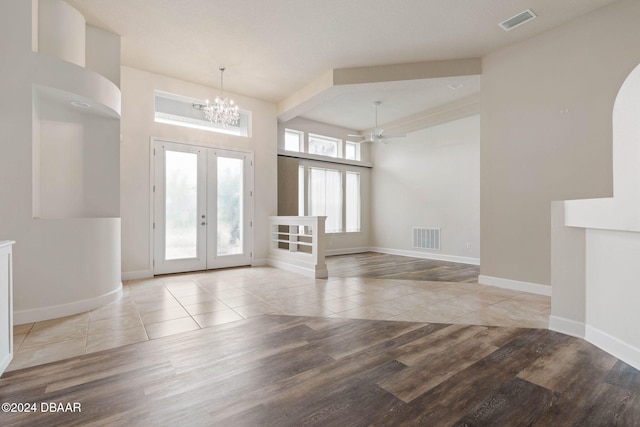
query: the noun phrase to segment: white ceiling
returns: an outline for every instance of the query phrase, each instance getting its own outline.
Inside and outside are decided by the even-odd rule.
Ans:
[[[65,0],[83,14],[89,24],[122,35],[122,64],[214,87],[219,87],[219,66],[226,66],[224,90],[276,103],[283,100],[332,69],[480,57],[494,50],[540,33],[616,0],[245,0]],[[336,97],[324,104],[304,112],[303,117],[360,130],[373,127],[372,101],[381,100],[380,121],[384,123],[478,92],[480,80],[471,76],[367,85]],[[503,31],[497,24],[525,10],[532,9],[539,18],[508,32]],[[463,82],[463,88],[451,90],[446,85]]]

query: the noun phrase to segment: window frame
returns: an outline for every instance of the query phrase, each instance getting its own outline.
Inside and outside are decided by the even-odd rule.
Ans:
[[[252,133],[252,114],[250,110],[239,109],[240,117],[238,124],[226,127],[218,127],[204,117],[204,113],[193,108],[193,103],[204,103],[201,100],[159,90],[154,90],[154,122],[175,126],[183,127],[243,137],[251,137]],[[193,114],[178,114],[179,110],[183,112],[187,111]]]
[[[284,133],[283,150],[291,152],[304,152],[304,141],[305,133],[294,129],[285,128]],[[291,150],[287,148],[287,134],[297,135],[298,139],[298,150]]]
[[[325,170],[338,172],[340,177],[340,195],[341,199],[340,214],[340,227],[338,231],[326,231],[326,234],[350,234],[362,232],[362,187],[361,172],[343,168],[333,168],[328,165],[319,166],[305,162],[298,165],[298,180],[299,184],[298,197],[299,216],[311,216],[311,204],[312,202],[310,194],[311,183],[310,172],[311,169]],[[347,206],[349,203],[347,199],[347,174],[353,174],[358,177],[357,184],[358,197],[357,199],[358,225],[357,229],[347,230]]]
[[[344,233],[357,233],[361,232],[362,226],[362,215],[361,208],[362,202],[361,179],[361,172],[346,170],[343,172],[344,176],[344,194],[343,199],[344,207],[343,211],[344,221]],[[356,176],[356,182],[357,194],[355,198],[350,197],[349,190],[349,176]],[[356,228],[349,229],[349,217],[350,206],[356,210],[357,225]]]
[[[313,155],[317,155],[329,158],[344,158],[342,151],[343,140],[342,139],[319,134],[312,133],[308,133],[307,136],[306,152]],[[335,143],[335,156],[320,153],[312,152],[311,149],[312,144],[312,140],[324,141],[331,143]]]
[[[346,140],[344,144],[344,154],[343,158],[346,160],[350,160],[359,161],[361,160],[361,143],[359,143],[352,141]],[[355,147],[354,148],[354,157],[352,158],[348,157],[347,154],[347,149],[351,146]]]

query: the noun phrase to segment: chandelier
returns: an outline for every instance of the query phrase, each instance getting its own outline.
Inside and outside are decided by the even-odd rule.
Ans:
[[[225,67],[219,67],[221,84],[220,95],[216,97],[213,103],[211,103],[207,99],[205,104],[192,103],[193,108],[204,112],[206,119],[215,125],[219,127],[237,126],[240,116],[237,105],[234,105],[234,101],[228,98],[223,96],[223,74],[225,70]]]

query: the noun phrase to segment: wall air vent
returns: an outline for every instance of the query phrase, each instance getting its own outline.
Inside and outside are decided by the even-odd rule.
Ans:
[[[413,227],[413,248],[423,249],[440,250],[440,228],[429,228]]]
[[[529,9],[528,9],[512,17],[499,24],[500,27],[506,31],[508,31],[525,23],[537,17],[537,15]]]

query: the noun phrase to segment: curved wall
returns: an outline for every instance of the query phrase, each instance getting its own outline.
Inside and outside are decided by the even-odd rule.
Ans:
[[[85,49],[101,49],[110,44],[109,52],[119,52],[119,37],[109,34],[94,38],[96,44],[85,39],[85,22],[82,16],[60,0],[23,1],[9,0],[3,4],[3,12],[0,16],[0,37],[14,42],[7,46],[0,44],[0,53],[10,67],[3,68],[0,89],[4,96],[0,100],[0,132],[9,143],[0,145],[0,182],[7,184],[0,186],[0,237],[17,241],[14,250],[14,323],[26,323],[74,314],[98,307],[119,298],[122,292],[121,275],[121,248],[119,159],[120,155],[120,91],[114,82],[119,80],[119,63],[111,67],[101,63],[90,64],[93,70],[85,69]],[[71,100],[89,104],[86,108],[74,107]],[[67,160],[74,161],[70,170],[64,170]],[[101,75],[103,69],[110,70],[109,78]],[[39,34],[39,47],[33,40],[34,34]],[[38,32],[31,25],[39,22]]]
[[[84,67],[85,63],[85,18],[77,11],[66,3],[60,0],[40,0],[38,6],[38,51]]]
[[[120,277],[120,218],[74,218],[53,220],[37,219],[31,220],[26,224],[31,230],[35,239],[24,238],[21,244],[21,253],[28,253],[29,257],[14,257],[14,269],[21,272],[21,292],[14,292],[14,323],[20,324],[70,315],[97,308],[119,298],[122,292]]]

